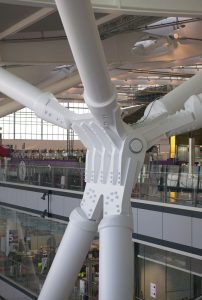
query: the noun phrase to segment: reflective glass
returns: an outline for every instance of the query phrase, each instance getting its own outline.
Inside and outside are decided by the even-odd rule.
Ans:
[[[63,223],[26,214],[21,212],[1,207],[0,208],[0,274],[6,277],[9,281],[13,281],[22,287],[32,292],[33,294],[38,295],[42,287],[55,255],[58,249],[61,239],[66,228],[67,224],[63,222]],[[98,279],[99,275],[98,260],[99,253],[98,250],[98,242],[96,239],[92,245],[87,257],[76,281],[74,290],[70,300],[83,299],[80,297],[91,297],[90,299],[94,300],[98,299]]]
[[[169,300],[189,300],[196,299],[202,295],[202,261],[190,257],[144,245],[136,245],[135,260],[135,282],[136,286],[135,295],[135,300],[145,300],[154,298],[158,300],[166,299]],[[154,296],[154,292],[157,294]]]

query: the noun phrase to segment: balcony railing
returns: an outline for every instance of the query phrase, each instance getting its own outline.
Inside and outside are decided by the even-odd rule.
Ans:
[[[192,173],[188,172],[188,166],[170,165],[144,165],[138,178],[138,181],[134,188],[132,192],[132,197],[138,199],[154,201],[175,204],[193,206],[202,206],[202,167],[194,167]]]
[[[132,198],[168,203],[192,206],[202,206],[202,167],[194,167],[192,173],[188,173],[188,166],[168,165],[157,165],[154,164],[150,165],[144,165],[139,175],[138,180],[132,191]],[[8,162],[8,166],[3,166],[0,170],[0,180],[3,181],[17,183],[40,186],[65,189],[79,191],[84,191],[85,183],[84,175],[85,171],[83,167],[66,167],[46,165],[24,164],[23,163],[15,164]]]
[[[0,175],[0,180],[9,182],[40,186],[73,190],[82,191],[84,190],[84,184],[85,186],[84,177],[84,168],[77,167],[63,167],[59,166],[43,165],[19,164],[8,163],[8,165],[2,169]]]

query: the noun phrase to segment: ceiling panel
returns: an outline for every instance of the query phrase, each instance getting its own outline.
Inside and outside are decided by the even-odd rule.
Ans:
[[[1,2],[0,7],[0,32],[1,32],[18,22],[22,20],[23,18],[27,17],[35,12],[39,10],[39,8],[33,7],[21,6],[17,5],[3,4]]]

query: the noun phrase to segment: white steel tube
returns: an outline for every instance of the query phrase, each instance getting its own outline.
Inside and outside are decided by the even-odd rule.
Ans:
[[[0,68],[0,91],[9,97],[15,100],[25,106],[27,106],[31,109],[35,108],[34,107],[34,99],[36,99],[40,97],[42,93],[40,90],[30,84],[10,73],[2,68]]]
[[[40,85],[37,87],[40,89],[44,92],[46,92],[46,91],[54,94],[58,93],[66,89],[70,88],[75,85],[79,84],[81,81],[80,77],[78,74],[71,77],[69,77],[69,76],[63,79],[53,83],[51,85],[40,87]],[[3,117],[7,115],[23,108],[24,106],[20,104],[13,101],[7,103],[2,106],[1,105],[0,117]],[[0,85],[1,83],[1,77],[0,79]]]
[[[91,101],[90,105],[94,107],[93,103],[101,104],[115,98],[115,91],[110,79],[103,50],[100,39],[90,1],[88,0],[55,0],[56,4],[73,54],[76,63],[84,86],[87,102]]]
[[[190,96],[195,95],[202,93],[202,72],[200,72],[192,77],[192,78],[177,87],[162,98],[159,101],[163,103],[165,106],[167,110],[168,114],[172,114],[181,109],[183,109],[183,106],[186,101]]]
[[[43,92],[39,89],[33,86],[27,82],[8,72],[2,68],[0,68],[0,91],[9,97],[15,100],[21,104],[29,108],[35,112],[37,116],[41,118],[58,126],[65,128],[69,128],[71,124],[76,118],[76,114],[66,109],[60,105],[55,97],[51,93]]]
[[[70,221],[67,228],[59,247],[42,289],[40,294],[38,300],[68,300],[71,294],[78,274],[81,268],[90,246],[91,242],[94,237],[97,230],[97,224],[95,221],[91,221],[87,219],[84,213],[80,208],[76,208],[70,215]]]
[[[101,222],[99,226],[100,242],[99,272],[99,300],[132,300],[133,298],[134,260],[132,238],[132,223],[131,216],[123,215],[112,215],[114,216],[105,217]]]

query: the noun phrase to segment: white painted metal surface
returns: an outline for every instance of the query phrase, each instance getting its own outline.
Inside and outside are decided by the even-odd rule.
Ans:
[[[70,297],[72,290],[70,287],[73,287],[78,273],[85,258],[89,249],[89,245],[94,237],[97,230],[97,226],[96,222],[87,220],[85,215],[81,209],[77,207],[70,216],[70,221],[64,235],[57,252],[51,268],[48,274],[39,297],[38,300],[48,299],[49,300],[56,300],[62,299],[66,300]]]
[[[77,73],[76,75],[69,77],[68,75],[67,77],[52,83],[53,84],[46,85],[41,88],[44,92],[50,92],[54,94],[61,92],[65,89],[67,89],[72,87],[75,85],[79,84],[81,81],[80,77]],[[0,117],[3,117],[18,110],[23,108],[24,106],[17,102],[9,100],[8,98],[8,102],[2,105],[1,104]]]
[[[133,282],[134,278],[133,275],[134,265],[130,263],[133,262],[133,254],[134,252],[132,238],[131,240],[132,232],[132,224],[130,216],[122,215],[117,216],[112,216],[104,218],[99,225],[100,245],[99,270],[99,299],[131,299],[134,292],[133,287]]]
[[[150,15],[171,16],[201,16],[202,11],[201,2],[197,0],[191,0],[193,1],[185,0],[180,0],[176,1],[174,0],[168,1],[164,0],[160,1],[154,0],[146,1],[148,0],[135,0],[137,1],[131,0],[92,0],[92,5],[94,9],[99,12],[106,12],[110,13],[115,12],[120,12],[123,14],[139,14],[146,15],[146,14]],[[14,4],[35,6],[44,7],[55,7],[54,0],[0,0],[1,3],[9,3]]]
[[[8,72],[2,68],[0,68],[0,90],[4,93],[9,97],[16,100],[20,103],[26,107],[29,102],[29,108],[36,112],[39,117],[44,118],[48,121],[54,124],[64,128],[69,128],[72,121],[76,116],[73,112],[69,111],[65,112],[62,106],[60,106],[54,96],[50,93],[46,92],[42,92],[37,88],[28,83],[23,80],[18,78],[14,75]]]

